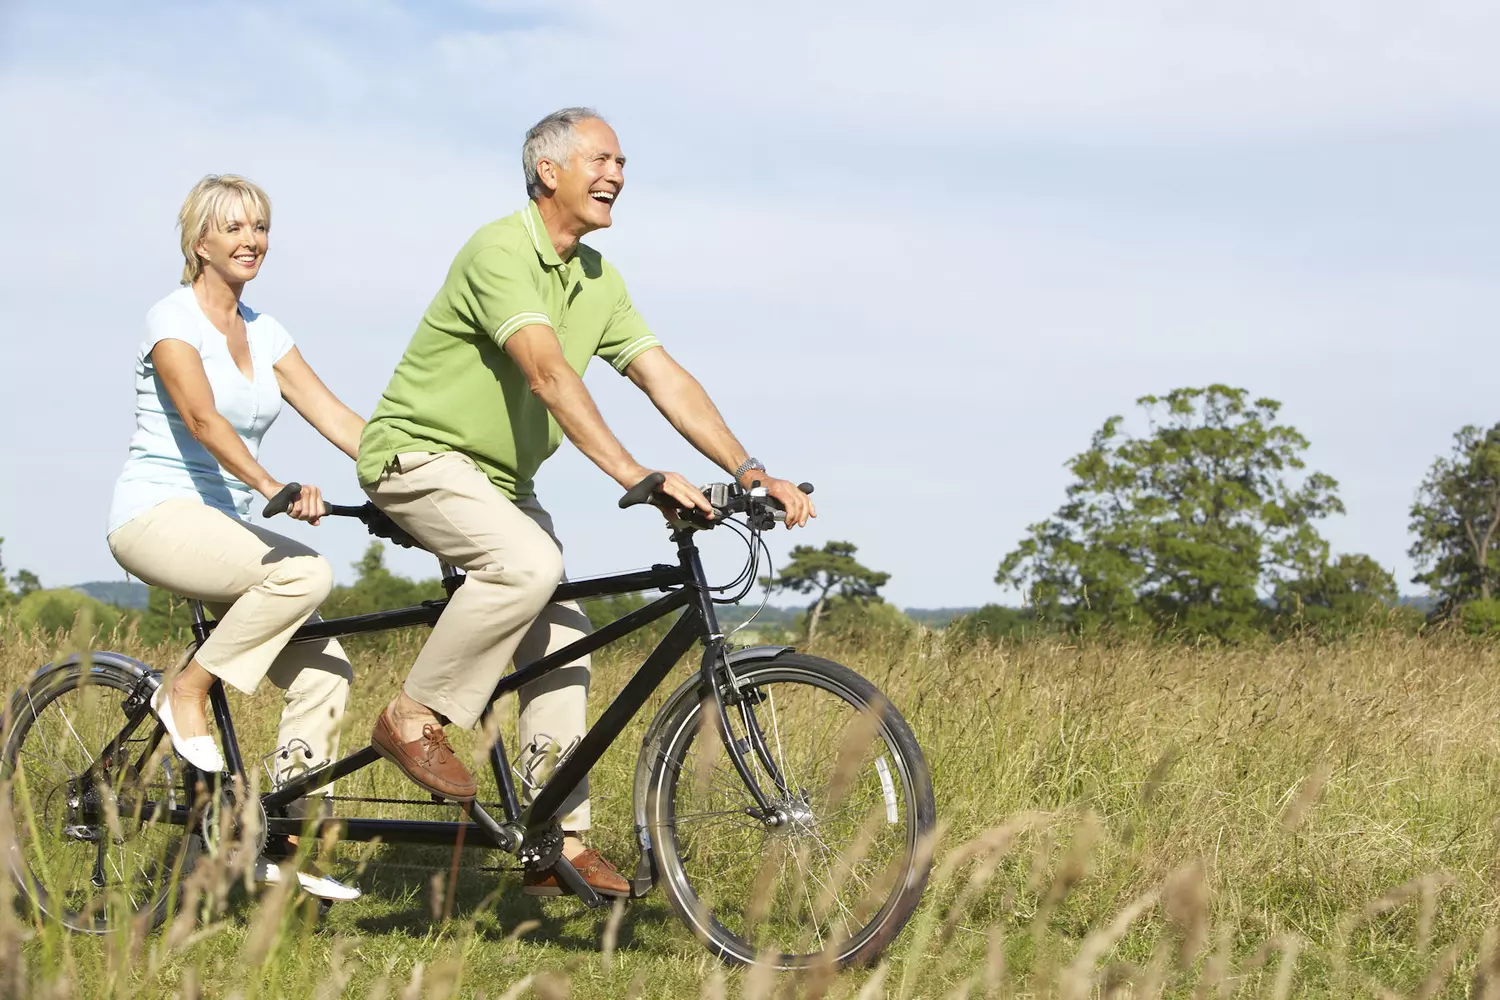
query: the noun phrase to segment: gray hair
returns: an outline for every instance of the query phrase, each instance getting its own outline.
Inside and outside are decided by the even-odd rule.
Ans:
[[[523,166],[528,196],[536,199],[546,190],[539,178],[538,165],[543,158],[560,167],[566,165],[576,144],[575,127],[580,123],[591,120],[603,120],[597,112],[588,107],[570,107],[553,112],[542,119],[527,132],[522,150]]]

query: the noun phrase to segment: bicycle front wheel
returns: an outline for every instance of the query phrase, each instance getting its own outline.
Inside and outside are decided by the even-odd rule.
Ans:
[[[828,961],[841,965],[869,961],[885,947],[913,914],[928,878],[935,808],[928,766],[907,723],[868,681],[838,663],[788,652],[769,660],[735,666],[737,694],[729,708],[731,736],[744,751],[758,784],[773,801],[777,815],[769,821],[758,816],[753,799],[725,750],[710,713],[695,699],[672,716],[648,752],[656,755],[647,795],[648,830],[664,888],[677,914],[721,959],[793,969]]]

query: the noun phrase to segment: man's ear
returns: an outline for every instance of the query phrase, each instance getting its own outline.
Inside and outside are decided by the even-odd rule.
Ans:
[[[537,168],[538,178],[546,189],[550,192],[555,192],[558,188],[560,181],[557,166],[551,160],[543,158],[538,161]]]

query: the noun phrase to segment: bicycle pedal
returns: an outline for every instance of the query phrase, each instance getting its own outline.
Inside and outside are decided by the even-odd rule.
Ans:
[[[568,859],[560,857],[553,868],[559,882],[569,891],[576,896],[589,908],[599,908],[603,901],[596,891],[592,888]]]

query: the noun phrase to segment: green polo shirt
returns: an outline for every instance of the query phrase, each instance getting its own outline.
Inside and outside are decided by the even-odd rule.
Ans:
[[[531,393],[526,376],[503,348],[508,337],[526,325],[545,325],[554,329],[568,363],[581,377],[593,355],[603,358],[623,374],[636,357],[660,344],[632,305],[620,274],[594,250],[580,243],[566,263],[557,256],[534,201],[523,210],[482,227],[459,252],[440,291],[428,307],[362,435],[356,467],[360,485],[372,485],[395,456],[407,452],[459,451],[469,456],[504,494],[513,500],[532,495],[534,472],[562,441],[562,430],[542,402]]]

